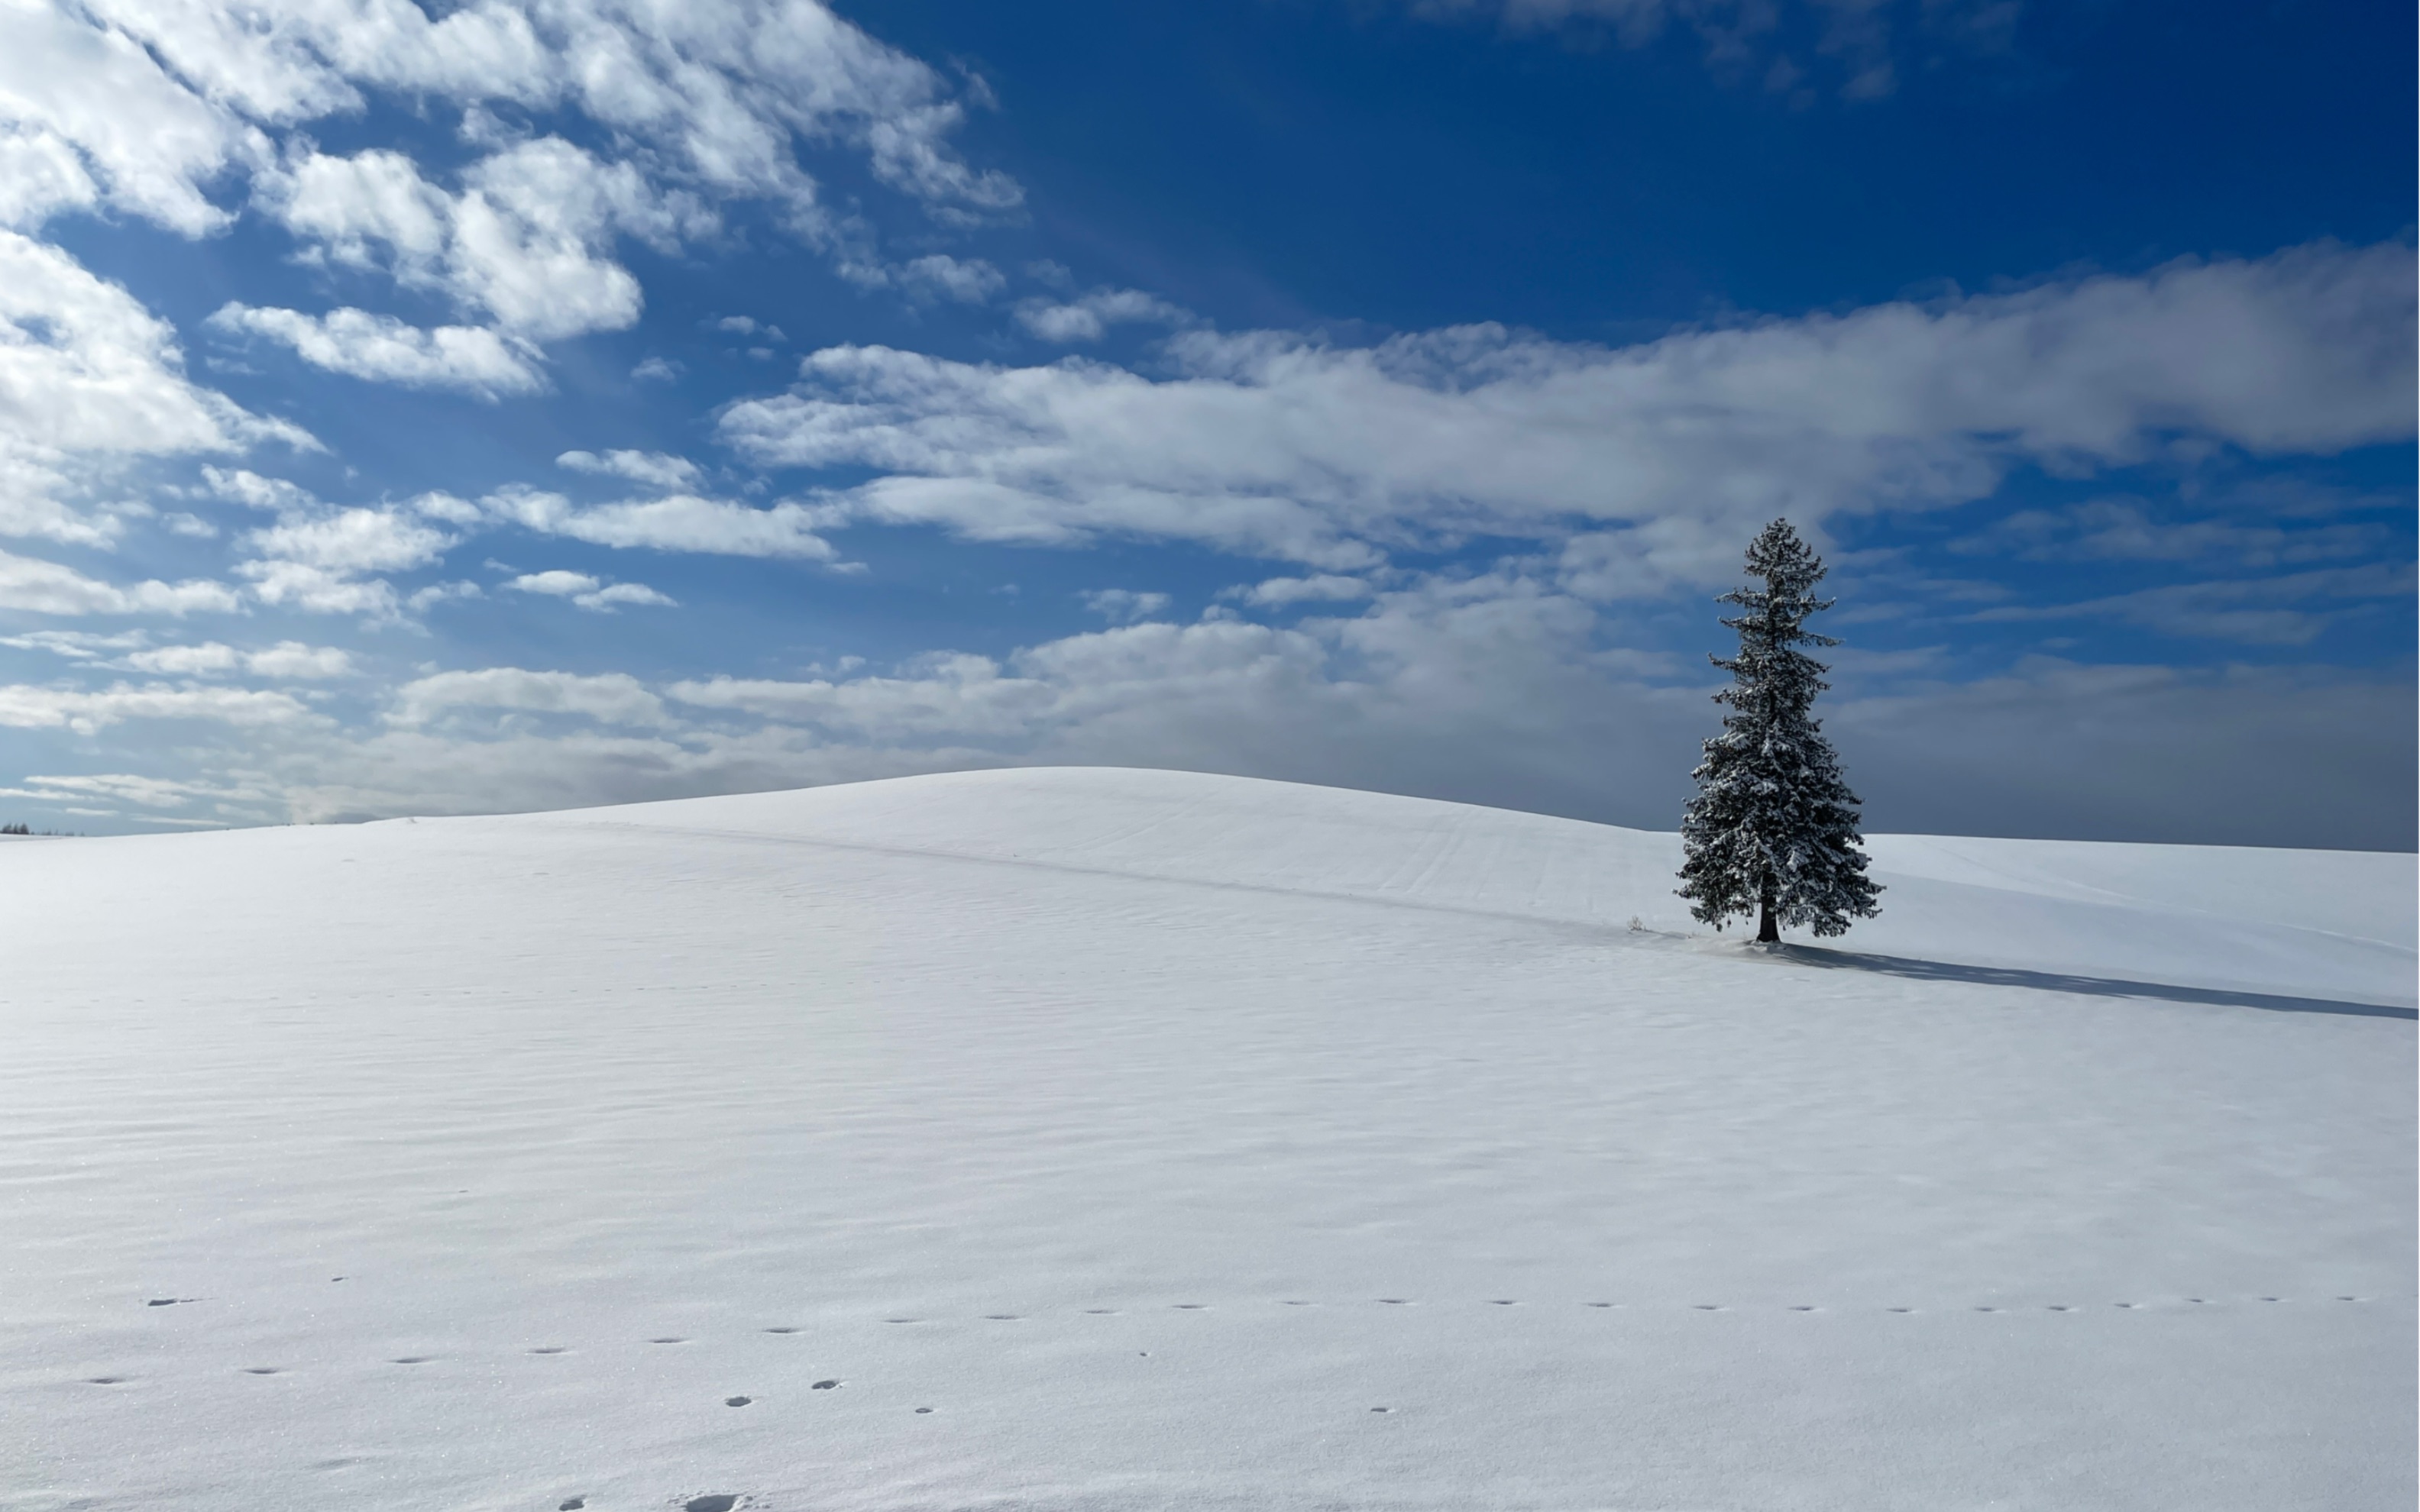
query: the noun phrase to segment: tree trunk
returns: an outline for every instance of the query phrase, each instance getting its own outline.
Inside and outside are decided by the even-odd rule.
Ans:
[[[1780,943],[1776,914],[1776,882],[1769,871],[1761,876],[1760,886],[1760,925],[1757,939],[1759,943]]]

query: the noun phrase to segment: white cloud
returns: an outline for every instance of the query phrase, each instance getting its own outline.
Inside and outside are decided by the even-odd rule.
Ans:
[[[411,612],[421,612],[437,604],[457,600],[483,598],[485,594],[479,584],[465,579],[451,582],[431,584],[414,592],[403,602]]]
[[[245,653],[220,642],[165,646],[132,652],[119,664],[135,671],[166,675],[210,676],[240,669],[260,676],[315,680],[347,675],[353,669],[349,654],[338,648],[316,647],[287,640],[265,649]]]
[[[558,569],[516,577],[504,585],[512,591],[567,598],[582,609],[607,612],[621,605],[675,607],[675,600],[644,584],[625,582],[607,585],[590,575]]]
[[[863,153],[878,177],[937,208],[985,213],[1014,207],[1021,196],[1012,179],[968,167],[947,146],[964,113],[937,71],[869,37],[812,0],[748,0],[708,7],[644,8],[597,0],[544,4],[486,0],[434,15],[417,6],[364,0],[320,5],[265,0],[165,7],[136,0],[85,0],[76,12],[20,3],[0,10],[0,57],[16,66],[0,76],[0,119],[86,169],[115,203],[192,235],[221,222],[204,189],[226,165],[267,156],[262,131],[359,111],[368,91],[471,107],[475,136],[487,103],[573,110],[643,148],[666,177],[721,194],[772,198],[802,227],[826,225],[815,182],[797,162],[797,144],[840,143]]]
[[[457,326],[420,329],[395,317],[344,306],[318,317],[294,310],[229,303],[211,316],[207,323],[219,331],[260,336],[291,348],[303,361],[326,370],[367,380],[413,387],[458,389],[485,397],[536,392],[546,385],[529,347],[487,328]]]
[[[759,557],[783,557],[830,562],[837,552],[814,532],[824,521],[816,513],[794,502],[761,508],[688,494],[581,508],[560,495],[531,489],[504,489],[484,501],[492,517],[544,533],[561,535],[612,547]]]
[[[226,790],[210,785],[189,783],[132,774],[58,775],[54,776],[30,776],[23,779],[33,791],[16,790],[11,795],[34,796],[50,801],[97,798],[156,808],[183,807],[197,797],[223,795]]]
[[[932,255],[911,260],[893,271],[893,278],[912,297],[930,301],[949,301],[970,304],[983,304],[1007,285],[1005,277],[990,263],[980,258],[959,259],[944,255]]]
[[[363,579],[343,572],[295,561],[271,559],[239,563],[234,571],[251,583],[253,594],[264,604],[318,613],[365,615],[373,618],[392,618],[396,612],[396,595],[392,585],[382,579]]]
[[[79,734],[91,734],[107,726],[132,719],[194,719],[247,727],[291,725],[318,718],[287,693],[207,687],[132,686],[121,684],[103,690],[80,690],[17,685],[0,686],[0,726],[29,729],[64,728]]]
[[[318,680],[348,675],[353,671],[350,656],[340,648],[314,647],[299,641],[285,640],[265,649],[244,655],[245,669],[256,675],[281,678]]]
[[[711,323],[713,329],[741,336],[761,336],[765,340],[780,343],[787,338],[778,326],[757,320],[745,315],[721,317]]]
[[[288,480],[268,477],[244,469],[225,469],[206,465],[199,470],[205,485],[215,497],[264,511],[280,512],[317,510],[320,502],[316,495]]]
[[[577,450],[565,452],[556,458],[557,465],[572,471],[601,475],[616,476],[644,485],[667,489],[693,487],[702,475],[698,467],[686,459],[666,454],[628,450],[610,450],[600,455]]]
[[[2224,579],[2157,586],[2076,603],[2011,605],[1981,609],[1968,617],[1977,622],[2027,622],[2074,618],[2103,618],[2134,624],[2172,635],[2270,645],[2306,645],[2356,605],[2384,600],[2409,601],[2415,589],[2415,576],[2411,563],[2379,563],[2294,573],[2263,579]]]
[[[632,368],[630,376],[635,381],[675,382],[685,370],[681,363],[658,356],[653,356],[643,361]]]
[[[1357,578],[1326,574],[1271,579],[1260,583],[1230,590],[1220,596],[1232,596],[1259,607],[1282,608],[1308,602],[1342,602],[1369,597],[1375,590],[1368,580]]]
[[[31,177],[13,180],[5,207],[10,224],[31,228],[54,210],[102,204],[146,217],[188,236],[215,231],[228,217],[207,194],[207,186],[229,164],[265,153],[264,136],[239,116],[174,80],[137,40],[116,29],[95,25],[63,6],[17,0],[0,8],[0,125],[12,146],[0,163]]]
[[[609,724],[653,726],[667,722],[660,702],[635,679],[621,673],[592,675],[497,667],[479,671],[439,673],[407,684],[397,691],[387,720],[399,726],[421,726],[457,709],[475,709],[576,716]]]
[[[768,466],[871,468],[885,475],[828,497],[834,511],[889,522],[941,524],[975,539],[1069,544],[1104,532],[1186,539],[1338,569],[1373,565],[1381,548],[1486,532],[1556,541],[1610,526],[1585,569],[1608,581],[1617,559],[1641,585],[1712,581],[1729,573],[1745,534],[1779,514],[1814,528],[1835,514],[1957,503],[1989,495],[2010,466],[2028,461],[2072,473],[2149,460],[2173,441],[2230,445],[2257,455],[2323,454],[2412,434],[2413,275],[2409,248],[2314,245],[2257,261],[2178,262],[2141,276],[2072,279],[2023,292],[1764,321],[1613,349],[1520,336],[1494,327],[1458,328],[1349,350],[1279,332],[1172,337],[1166,379],[1081,359],[1020,368],[948,361],[883,347],[830,347],[809,356],[794,393],[731,406],[721,424],[726,440]]]
[[[1172,601],[1168,594],[1156,592],[1140,592],[1121,588],[1085,592],[1080,595],[1088,609],[1104,617],[1113,624],[1125,624],[1157,617],[1169,609]]]
[[[1191,316],[1181,308],[1145,293],[1130,289],[1096,289],[1075,300],[1063,302],[1045,300],[1027,300],[1016,306],[1016,316],[1020,324],[1037,337],[1062,345],[1099,341],[1112,324],[1140,322],[1181,326],[1191,323]]]
[[[162,613],[175,616],[198,611],[232,611],[240,606],[236,594],[224,584],[201,579],[173,584],[155,579],[121,586],[92,579],[58,563],[0,551],[0,608],[53,615]]]
[[[557,596],[567,596],[595,592],[600,585],[599,579],[585,574],[558,569],[533,574],[520,575],[508,581],[504,586],[518,592]]]
[[[304,446],[310,440],[292,425],[254,416],[220,394],[187,381],[173,331],[117,285],[97,278],[59,249],[0,229],[0,532],[106,548],[122,528],[113,514],[78,511],[67,500],[90,491],[131,458],[232,452],[269,439]]]
[[[430,563],[454,543],[452,537],[394,509],[349,508],[319,516],[285,518],[275,526],[252,532],[247,539],[266,555],[342,574],[402,570]]]
[[[205,642],[200,644],[167,646],[132,653],[125,658],[126,665],[137,671],[170,675],[207,675],[231,671],[240,664],[240,656],[232,647],[217,642]]]
[[[88,632],[41,630],[0,639],[0,644],[18,649],[42,651],[73,660],[87,661],[100,659],[113,653],[139,649],[147,641],[147,634],[139,630],[105,635]]]
[[[617,582],[592,593],[575,595],[574,602],[582,608],[607,611],[617,606],[676,607],[675,600],[646,585],[633,582]]]

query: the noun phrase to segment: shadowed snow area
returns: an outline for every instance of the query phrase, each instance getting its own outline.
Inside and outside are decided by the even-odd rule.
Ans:
[[[0,846],[0,896],[13,942],[0,1012],[0,1508],[1178,1509],[2408,1509],[2414,1489],[2414,866],[2409,856],[1876,836],[1885,916],[1839,940],[1767,953],[1694,927],[1672,892],[1676,837],[1396,797],[1187,774],[1039,768],[597,810]]]

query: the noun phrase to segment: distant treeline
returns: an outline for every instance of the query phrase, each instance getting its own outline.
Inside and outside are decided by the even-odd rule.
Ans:
[[[38,835],[58,838],[70,838],[75,833],[52,830],[35,831],[23,822],[0,825],[0,836],[22,836],[28,837]]]

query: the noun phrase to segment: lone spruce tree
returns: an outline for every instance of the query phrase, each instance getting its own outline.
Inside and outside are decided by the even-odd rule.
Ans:
[[[1803,643],[1830,647],[1838,641],[1804,628],[1805,619],[1835,602],[1811,596],[1826,568],[1783,518],[1762,531],[1746,552],[1746,571],[1764,586],[1736,589],[1716,601],[1740,605],[1745,612],[1720,621],[1740,635],[1734,658],[1710,658],[1734,679],[1713,698],[1730,707],[1720,733],[1703,742],[1704,759],[1693,773],[1699,792],[1686,806],[1682,829],[1685,858],[1679,895],[1691,901],[1693,917],[1718,929],[1732,916],[1757,915],[1760,942],[1779,942],[1779,927],[1810,925],[1819,937],[1842,934],[1854,918],[1875,917],[1880,887],[1865,876],[1857,798],[1846,785],[1836,755],[1810,712],[1826,667],[1796,648]]]

